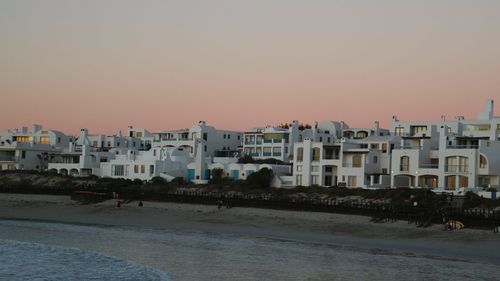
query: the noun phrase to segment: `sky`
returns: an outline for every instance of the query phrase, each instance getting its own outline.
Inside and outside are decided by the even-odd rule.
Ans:
[[[94,1],[50,0],[40,1],[0,0],[0,130],[41,123],[46,128],[75,133],[86,127],[92,133],[116,133],[129,125],[150,130],[189,128],[200,119],[220,129],[247,130],[257,126],[274,125],[295,120],[308,123],[318,120],[344,121],[352,127],[370,127],[376,119],[386,128],[395,114],[401,120],[438,120],[442,114],[452,118],[460,114],[469,119],[475,119],[487,99],[496,99],[500,104],[500,1],[496,0],[312,0],[192,1],[188,0],[170,1]]]

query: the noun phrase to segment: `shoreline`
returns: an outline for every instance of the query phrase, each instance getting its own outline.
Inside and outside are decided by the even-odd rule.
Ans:
[[[116,207],[116,199],[90,205],[81,205],[66,196],[48,195],[0,194],[0,220],[71,224],[100,227],[131,228],[135,230],[159,229],[183,233],[199,232],[240,237],[249,237],[314,244],[326,247],[336,246],[361,248],[376,252],[389,251],[434,256],[439,252],[439,257],[494,263],[500,265],[500,253],[492,253],[491,248],[500,246],[500,235],[485,230],[467,229],[456,231],[444,231],[442,225],[436,225],[426,228],[420,228],[402,221],[381,223],[370,222],[370,217],[365,216],[312,212],[275,210],[252,208],[223,208],[219,210],[216,206],[144,201],[144,207],[139,207],[136,201],[122,204],[120,208]]]

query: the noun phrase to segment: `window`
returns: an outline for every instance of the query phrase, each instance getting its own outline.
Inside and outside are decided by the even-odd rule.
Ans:
[[[456,187],[456,176],[452,175],[454,176],[447,176],[446,179],[446,189],[449,190],[454,190]]]
[[[311,177],[311,184],[314,185],[319,185],[319,177],[318,175],[314,175],[312,176]]]
[[[207,145],[204,145],[204,151],[207,152]]]
[[[240,140],[241,137],[238,135],[237,139]]]
[[[21,151],[21,158],[24,159],[26,158],[26,151],[22,150],[24,151]]]
[[[378,163],[378,157],[377,156],[373,156],[373,163],[376,164]]]
[[[362,156],[358,154],[356,155],[354,155],[352,159],[353,159],[352,167],[358,168],[362,166],[361,163],[362,165]]]
[[[47,136],[44,136],[40,137],[40,143],[43,144],[49,144],[50,142],[50,138]]]
[[[403,172],[408,172],[409,170],[409,162],[410,158],[407,156],[402,156],[400,159],[400,171]]]
[[[371,144],[370,148],[371,146],[371,149],[379,149],[379,144]]]
[[[206,142],[208,139],[208,134],[207,133],[203,133],[203,138]]]
[[[156,156],[156,149],[154,149],[153,152],[153,156]]]
[[[396,127],[395,130],[395,135],[398,136],[404,136],[405,132],[405,131],[404,127]]]
[[[319,161],[320,159],[320,148],[313,148],[312,153],[312,160],[315,161]]]
[[[420,133],[426,132],[427,130],[427,126],[411,126],[411,134],[414,135]]]
[[[298,186],[302,185],[302,175],[297,175],[296,178],[296,185]]]
[[[331,142],[331,138],[329,136],[327,139],[328,144],[329,143]]]
[[[315,165],[313,166],[311,166],[311,172],[319,172],[319,166]]]
[[[298,173],[299,172],[302,172],[303,168],[303,166],[301,165],[297,165],[296,169]]]
[[[92,147],[98,147],[98,141],[94,140],[92,144]]]
[[[125,172],[124,165],[113,165],[112,167],[114,168],[113,175],[116,176],[125,176]]]
[[[485,156],[481,155],[480,156],[480,168],[486,168],[487,166],[487,160]]]
[[[57,142],[60,143],[61,143],[61,139],[62,138],[58,137]]]
[[[145,165],[141,165],[141,173],[144,174],[145,172]]]
[[[348,181],[347,183],[348,187],[356,187],[357,183],[356,182],[356,176],[348,176]]]
[[[226,139],[226,134],[223,134],[223,138]]]
[[[13,139],[13,141],[18,142],[33,142],[33,137],[27,136],[14,136]]]
[[[297,161],[303,161],[303,149],[304,148],[301,147],[297,148]]]
[[[383,143],[382,146],[382,151],[383,153],[387,153],[387,149],[388,147],[387,143]]]
[[[134,165],[134,173],[137,173],[135,174],[139,173],[139,165]]]
[[[150,170],[149,168],[150,174],[151,175],[155,174],[154,173],[154,165],[150,165]]]
[[[231,139],[231,135],[229,133],[227,136],[228,139]]]
[[[111,141],[107,141],[107,146],[110,147],[111,147]]]
[[[333,167],[331,166],[326,166],[325,168],[325,172],[328,173],[332,173],[333,171]]]

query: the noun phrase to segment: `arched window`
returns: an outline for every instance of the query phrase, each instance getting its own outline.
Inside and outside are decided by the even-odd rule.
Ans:
[[[410,161],[409,163],[410,158],[407,156],[402,156],[400,159],[400,171],[403,172],[407,172],[409,171],[409,167]]]

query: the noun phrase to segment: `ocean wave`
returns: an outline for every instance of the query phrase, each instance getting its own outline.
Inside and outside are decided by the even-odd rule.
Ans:
[[[160,281],[167,281],[171,280],[166,273],[140,264],[93,252],[83,251],[76,248],[70,248],[27,242],[22,242],[10,240],[0,240],[0,280],[90,280],[137,280]]]

